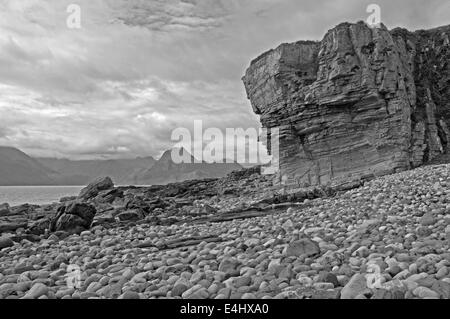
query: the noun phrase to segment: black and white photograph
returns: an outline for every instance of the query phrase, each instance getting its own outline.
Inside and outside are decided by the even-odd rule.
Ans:
[[[65,303],[60,299],[98,300],[135,299],[154,311],[164,303],[164,313],[156,317],[175,318],[281,318],[283,310],[308,305],[325,308],[329,300],[358,299],[450,299],[450,0],[0,0],[0,307],[10,299],[52,299],[52,304]]]

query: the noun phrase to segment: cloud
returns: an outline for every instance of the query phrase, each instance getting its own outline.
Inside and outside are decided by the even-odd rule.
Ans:
[[[0,138],[4,138],[6,139],[8,135],[9,129],[6,127],[0,126]]]
[[[117,14],[116,21],[121,21],[127,25],[144,27],[154,31],[166,32],[175,31],[204,31],[221,26],[225,18],[230,12],[227,7],[226,2],[221,0],[213,1],[186,1],[182,0],[178,1],[168,0],[170,1],[111,1],[112,6]]]
[[[281,43],[305,39],[320,39],[328,29],[341,22],[363,20],[367,17],[366,6],[374,1],[346,0],[329,1],[325,0],[122,0],[78,0],[81,10],[81,29],[69,29],[66,24],[68,6],[73,0],[6,0],[0,2],[0,112],[1,116],[0,143],[18,147],[33,155],[81,158],[103,158],[157,155],[171,146],[170,136],[173,129],[179,127],[192,128],[193,120],[202,120],[205,127],[217,127],[223,130],[228,127],[259,127],[258,119],[252,112],[240,79],[251,60],[263,52]],[[432,27],[447,23],[450,6],[447,0],[436,0],[424,6],[423,1],[415,0],[386,1],[379,0],[383,20],[388,27],[402,26],[412,29]]]

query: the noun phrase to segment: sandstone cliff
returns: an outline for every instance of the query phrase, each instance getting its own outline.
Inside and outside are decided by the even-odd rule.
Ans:
[[[378,28],[371,28],[363,22],[341,24],[329,31],[321,42],[303,41],[282,45],[261,55],[252,62],[243,79],[248,97],[264,128],[280,128],[280,174],[285,182],[303,186],[322,184],[339,184],[404,170],[424,164],[449,149],[450,143],[450,45],[450,26],[424,31],[410,32],[404,29],[389,30],[383,25]]]

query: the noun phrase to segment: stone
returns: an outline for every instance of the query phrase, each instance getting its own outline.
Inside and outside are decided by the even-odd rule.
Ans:
[[[14,244],[13,239],[12,241],[9,237],[3,236],[1,237],[0,238],[0,250],[5,248],[12,247]]]
[[[135,209],[131,210],[128,210],[121,213],[117,215],[117,218],[121,221],[136,221],[140,220],[144,218],[144,216],[143,212],[139,209]]]
[[[334,287],[338,287],[339,286],[339,282],[336,275],[332,273],[328,272],[320,272],[319,275],[318,282],[330,283],[334,285]]]
[[[16,284],[12,283],[2,283],[4,284],[0,284],[0,299],[3,299],[7,297],[12,293],[13,293],[16,286]]]
[[[96,282],[92,282],[92,284],[91,282],[87,288],[86,287],[86,292],[90,293],[94,293],[99,290],[99,289],[103,287],[102,286],[100,283]]]
[[[282,266],[282,264],[277,270],[278,274],[278,278],[283,279],[290,280],[294,275],[291,265],[286,266]]]
[[[350,280],[344,287],[341,291],[341,299],[354,299],[359,295],[364,293],[367,289],[367,281],[366,277],[362,274],[355,274]]]
[[[285,221],[282,226],[283,228],[288,230],[293,228],[294,226],[293,222],[289,219]],[[288,214],[292,213],[293,212],[288,212]]]
[[[0,217],[7,216],[11,214],[10,207],[8,203],[2,203],[4,204],[0,204]]]
[[[136,292],[132,291],[127,291],[118,297],[118,299],[140,299],[140,295]]]
[[[171,292],[173,297],[180,296],[186,291],[187,291],[189,287],[186,284],[182,283],[178,283],[173,287]]]
[[[448,234],[450,234],[450,225],[447,225],[445,229],[445,233]]]
[[[443,44],[449,36],[450,30],[448,26],[426,31],[411,32],[400,28],[389,31],[383,24],[378,28],[371,28],[363,21],[356,23],[342,23],[328,31],[321,41],[300,41],[282,44],[278,47],[262,54],[252,61],[243,78],[246,91],[255,113],[259,115],[262,126],[268,129],[278,129],[280,156],[279,160],[280,173],[285,185],[311,186],[318,185],[358,185],[360,180],[405,170],[421,165],[444,153],[450,142],[450,108],[448,104],[450,93],[445,83],[450,74],[446,63],[450,58],[450,53]]]
[[[320,253],[320,249],[319,245],[315,242],[311,240],[306,238],[301,239],[293,242],[288,245],[285,251],[285,255],[289,257],[290,256],[300,257],[301,256],[305,256],[307,257],[314,256]]]
[[[185,298],[188,299],[206,299],[209,297],[209,293],[207,289],[203,287],[194,292]]]
[[[110,189],[114,188],[114,184],[110,177],[101,177],[99,178],[98,178],[92,182],[86,187],[81,190],[78,196],[78,199],[85,201],[91,199],[95,197],[99,194],[100,191],[110,190]]]
[[[400,267],[397,265],[393,265],[386,270],[388,274],[389,273],[392,277],[394,277],[402,271]]]
[[[9,232],[13,232],[21,228],[24,228],[28,226],[28,223],[26,222],[4,221],[0,220],[0,234]]]
[[[335,286],[331,283],[325,282],[318,282],[313,284],[313,287],[318,290],[325,290],[334,289]]]
[[[101,296],[103,296],[109,299],[115,299],[119,297],[122,294],[121,289],[122,291],[122,286],[120,283],[116,283],[114,284],[110,284],[96,291],[97,294]]]
[[[426,213],[425,215],[421,217],[420,222],[421,225],[424,226],[429,226],[434,225],[437,221],[437,220],[432,213]]]
[[[389,290],[383,289],[375,289],[375,291],[371,298],[372,299],[393,299],[393,295],[392,294]]]
[[[318,290],[314,291],[313,296],[312,294],[312,299],[322,299],[320,300],[327,299],[339,299],[340,297],[340,290],[338,289],[330,289],[328,290]]]
[[[255,238],[249,238],[251,239],[247,239],[244,243],[246,246],[251,247],[257,246],[260,242],[259,239]]]
[[[45,296],[48,292],[48,287],[42,283],[35,283],[31,288],[24,296],[23,299],[36,299],[42,296]]]
[[[435,276],[436,276],[437,279],[441,279],[445,277],[448,273],[448,268],[445,266],[442,267],[437,271]]]
[[[449,299],[450,297],[450,283],[440,280],[438,281],[436,281],[431,288],[431,290],[435,291],[437,293],[445,299]]]
[[[430,288],[420,286],[416,288],[415,288],[413,292],[414,295],[420,298],[439,298],[439,294],[436,292],[430,289]]]
[[[50,231],[62,231],[74,234],[75,233],[80,233],[88,229],[91,225],[93,220],[96,213],[95,207],[89,204],[77,202],[70,202],[60,207],[59,206],[56,216],[52,221],[50,227]]]
[[[218,272],[219,271],[224,273],[229,277],[236,275],[239,275],[239,271],[238,267],[240,266],[240,262],[236,259],[232,258],[224,258],[220,263],[218,268]]]
[[[252,278],[248,276],[241,276],[239,277],[234,277],[232,281],[232,283],[235,288],[239,288],[245,286],[249,286],[252,280]]]

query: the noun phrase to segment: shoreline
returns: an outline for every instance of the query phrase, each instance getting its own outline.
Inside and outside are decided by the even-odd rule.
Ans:
[[[281,196],[278,187],[266,176],[261,176],[255,171],[235,172],[224,178],[139,188],[111,188],[107,179],[99,182],[106,190],[85,189],[81,195],[85,196],[80,205],[65,205],[65,211],[58,210],[56,226],[75,226],[63,223],[71,213],[91,214],[90,206],[97,210],[88,229],[77,228],[77,235],[66,230],[46,231],[47,225],[32,224],[28,234],[17,231],[0,253],[0,298],[22,298],[67,299],[130,298],[139,299],[172,298],[220,299],[313,298],[327,299],[366,298],[445,298],[450,298],[450,164],[423,167],[374,179],[348,191],[327,194],[312,190]],[[79,269],[79,287],[69,287],[67,281],[68,266]],[[375,285],[367,285],[374,268],[377,280]],[[32,233],[39,230],[44,231],[39,236]]]

